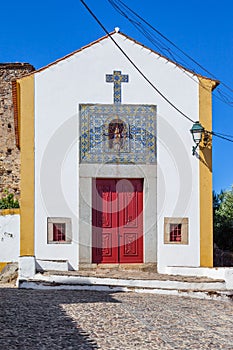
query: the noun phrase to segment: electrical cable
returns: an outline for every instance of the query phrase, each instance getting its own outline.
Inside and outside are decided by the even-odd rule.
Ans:
[[[124,17],[142,33],[152,44],[155,41],[153,40],[159,41],[161,45],[163,45],[162,49],[168,52],[169,56],[170,54],[172,58],[174,61],[177,61],[174,57],[172,53],[171,54],[171,49],[167,46],[168,47],[163,47],[165,46],[161,39],[153,37],[153,33],[152,35],[147,29],[143,28],[142,24],[139,22],[129,17],[126,13],[122,11],[118,5],[113,1],[112,0],[108,0],[112,6],[118,12]],[[185,62],[182,57],[176,54],[176,55],[181,61]],[[186,64],[188,63],[184,63],[182,64]]]
[[[222,136],[220,135],[222,134],[217,133],[213,131],[209,133],[216,137],[220,138],[233,143],[233,139],[229,139],[229,138]],[[233,136],[231,136],[232,138],[233,138]]]
[[[221,136],[229,137],[233,139],[233,135],[226,134],[217,132],[215,133]]]
[[[187,54],[175,44],[144,19],[120,0],[107,0],[115,10],[128,20],[129,20],[132,25],[137,28],[137,30],[141,32],[164,56],[170,56],[172,60],[176,62],[179,65],[183,65],[188,67],[189,65],[181,56],[174,52],[168,47],[163,47],[166,46],[160,39],[156,38],[156,41],[160,41],[161,45],[163,45],[162,49],[158,47],[158,43],[157,46],[154,41],[155,39],[151,33],[143,27],[141,23],[131,18],[117,5],[117,1],[122,4],[122,6],[139,18],[157,33],[165,40],[171,44],[184,55],[198,66],[207,73],[215,79],[217,79],[213,74],[206,69],[189,55]],[[222,88],[220,88],[212,95],[222,102],[233,108],[233,97],[228,94],[225,91],[223,92],[218,91]],[[221,84],[229,90],[233,92],[231,88],[222,82]],[[189,68],[195,75],[195,69],[191,68]],[[163,53],[164,49],[169,55]],[[191,78],[191,75],[186,74]],[[183,68],[177,66],[181,69]],[[218,97],[217,93],[220,95]],[[195,82],[197,81],[193,79]]]
[[[107,35],[114,43],[122,53],[127,59],[134,67],[138,72],[149,84],[162,98],[178,112],[184,117],[193,123],[195,123],[196,122],[183,112],[177,107],[152,83],[138,67],[133,61],[126,53],[121,47],[114,39],[109,33],[107,30],[97,17],[91,10],[86,3],[82,0],[80,0],[81,2],[92,16],[101,27]]]
[[[209,75],[213,77],[214,79],[218,80],[218,78],[197,61],[194,59],[184,51],[181,49],[173,42],[169,39],[163,34],[148,22],[142,17],[133,10],[126,5],[123,1],[119,0],[117,0],[120,4],[146,24],[149,27],[158,34],[164,39],[171,44],[184,55],[208,74]],[[226,84],[224,83],[222,83],[226,88],[233,92],[233,89]],[[113,3],[115,3],[115,0],[108,0],[108,1],[113,7]],[[123,12],[124,11],[121,11],[121,15]]]
[[[195,121],[189,117],[189,116],[184,113],[177,107],[162,93],[156,87],[144,74],[131,59],[120,46],[114,39],[97,17],[83,0],[80,0],[81,2],[91,15],[104,31],[107,35],[113,42],[127,59],[134,67],[140,74],[152,87],[155,91],[181,115],[193,123],[195,123]],[[208,133],[211,134],[216,137],[226,140],[230,142],[233,142],[233,136],[231,135],[227,135],[219,133],[212,131],[204,130]],[[228,138],[229,137],[232,137],[232,140]],[[229,136],[228,137],[224,137],[227,136]]]

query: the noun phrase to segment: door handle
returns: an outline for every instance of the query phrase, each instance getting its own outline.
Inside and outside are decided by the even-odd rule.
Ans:
[[[133,217],[131,216],[129,216],[127,222],[127,224],[131,222],[133,219]]]

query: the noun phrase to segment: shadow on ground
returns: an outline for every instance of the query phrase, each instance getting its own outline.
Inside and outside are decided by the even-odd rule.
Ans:
[[[8,350],[21,350],[28,349],[32,350],[55,349],[99,349],[97,343],[75,322],[62,310],[61,304],[90,303],[120,303],[109,293],[85,291],[62,291],[50,290],[46,291],[32,290],[20,290],[13,288],[0,288],[0,325],[1,329],[0,342],[0,349]]]

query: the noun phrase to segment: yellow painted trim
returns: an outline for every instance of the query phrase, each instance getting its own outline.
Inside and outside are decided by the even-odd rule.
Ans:
[[[20,222],[20,256],[34,256],[34,75],[31,75],[18,80],[20,87],[19,105],[20,107],[19,115],[20,123],[20,136],[21,158],[21,198],[20,211],[21,215]]]
[[[200,266],[205,267],[213,267],[213,209],[212,204],[213,200],[212,195],[212,140],[210,140],[206,148],[201,142],[199,149],[199,169],[200,191]],[[216,86],[216,82],[205,78],[199,77],[199,121],[206,130],[212,131],[212,89]]]
[[[4,209],[0,210],[0,216],[13,215],[20,214],[20,210],[19,208],[16,208],[12,209]]]
[[[0,262],[0,274],[2,271],[8,263],[9,262]]]

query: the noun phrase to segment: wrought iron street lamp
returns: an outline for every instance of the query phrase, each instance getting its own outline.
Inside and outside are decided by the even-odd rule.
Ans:
[[[196,151],[196,150],[200,143],[205,130],[201,124],[198,121],[194,123],[190,131],[193,137],[194,143],[195,141],[196,146],[193,146],[192,153],[194,156]]]

